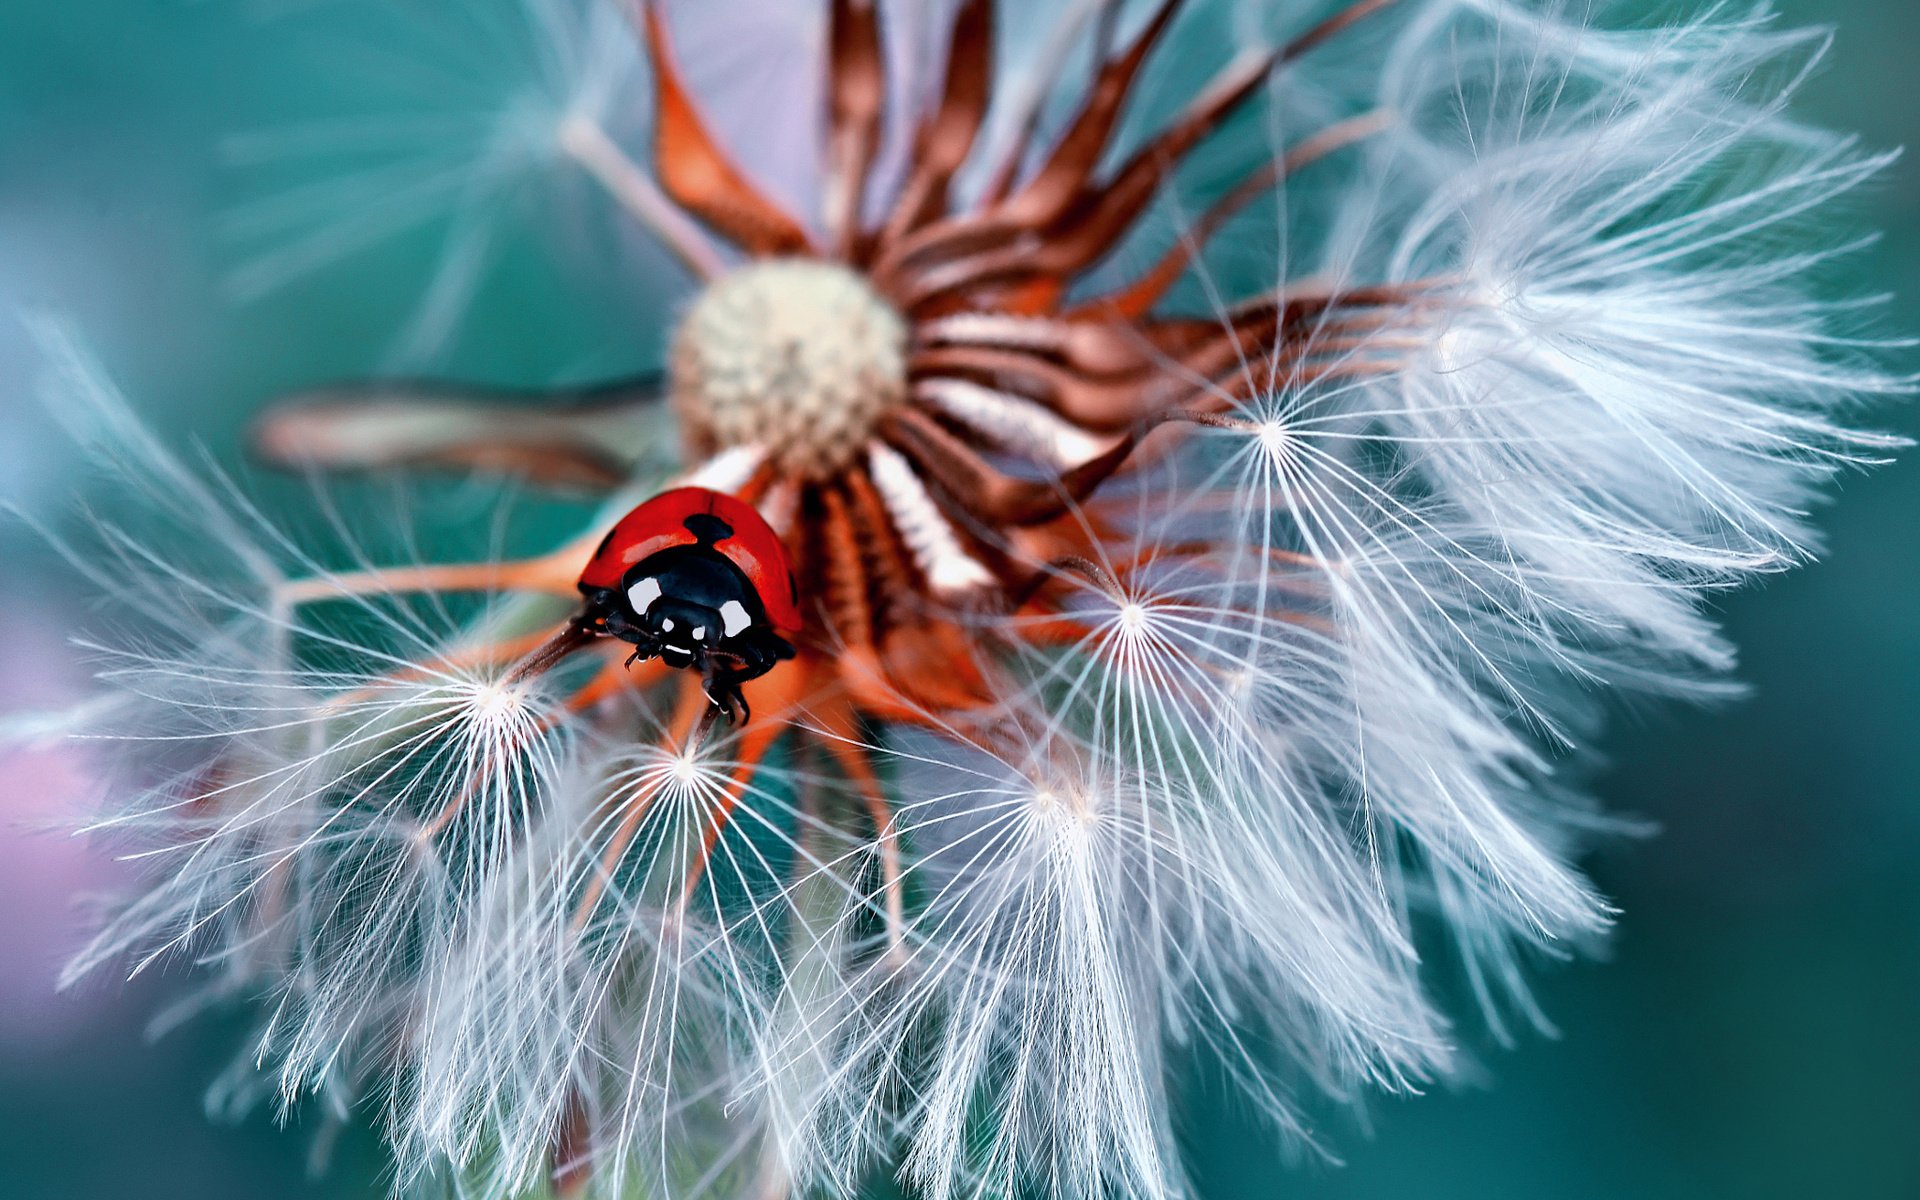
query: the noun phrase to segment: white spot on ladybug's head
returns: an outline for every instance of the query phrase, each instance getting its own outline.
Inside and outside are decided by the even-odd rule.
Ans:
[[[661,628],[663,632],[671,632],[675,627],[673,619],[669,617],[662,619]]]
[[[696,626],[692,631],[692,637],[697,641],[704,639],[707,631],[705,626]]]
[[[704,455],[747,444],[766,445],[784,470],[812,479],[829,477],[860,455],[882,413],[905,397],[907,328],[899,314],[854,272],[832,263],[772,259],[747,265],[711,284],[695,301],[676,332],[671,356],[672,404],[696,452]]]
[[[723,604],[719,610],[723,623],[724,635],[729,638],[736,637],[752,624],[750,615],[738,599],[730,599]]]
[[[663,592],[657,578],[649,577],[633,583],[628,592],[628,600],[633,611],[639,615],[644,615]]]

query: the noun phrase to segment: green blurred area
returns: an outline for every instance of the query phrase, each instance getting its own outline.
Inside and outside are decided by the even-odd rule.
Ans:
[[[1206,1197],[1317,1200],[1897,1200],[1920,1197],[1920,696],[1920,536],[1920,461],[1845,480],[1823,562],[1723,604],[1753,697],[1719,710],[1622,713],[1604,744],[1612,765],[1599,784],[1611,808],[1657,821],[1658,837],[1604,847],[1590,866],[1623,911],[1610,962],[1544,967],[1539,994],[1560,1038],[1526,1037],[1510,1052],[1480,1037],[1480,1077],[1454,1091],[1373,1106],[1370,1132],[1336,1124],[1331,1139],[1349,1164],[1278,1173],[1262,1135],[1227,1112],[1210,1113],[1191,1130]],[[423,243],[385,244],[256,305],[234,305],[219,286],[233,255],[213,220],[243,194],[214,151],[225,134],[316,112],[292,63],[316,56],[228,3],[157,0],[14,0],[0,9],[0,300],[70,312],[145,414],[233,459],[243,415],[278,389],[367,371],[411,306],[432,251]],[[241,1031],[203,1022],[149,1046],[141,1030],[169,980],[121,993],[101,987],[74,999],[87,1019],[53,1022],[44,1036],[0,1035],[0,1200],[255,1200],[384,1194],[378,1145],[364,1132],[346,1134],[328,1174],[308,1182],[309,1130],[281,1135],[264,1116],[236,1128],[206,1122],[198,1099]],[[459,352],[465,374],[508,382],[627,370],[650,356],[630,331],[659,325],[647,287],[555,267],[544,245],[511,246]],[[1838,23],[1841,38],[1801,111],[1878,146],[1920,144],[1920,7],[1892,0],[1784,0],[1788,20]],[[1888,236],[1854,263],[1869,289],[1896,291],[1895,325],[1920,330],[1920,172],[1901,164],[1862,199],[1863,216]],[[46,433],[22,390],[31,354],[17,330],[0,327],[0,435],[18,447]],[[49,561],[9,534],[0,600],[59,605],[63,578]],[[11,456],[0,447],[1,494],[57,496],[68,465],[52,449]],[[51,978],[50,963],[28,954],[0,970],[31,981]],[[343,24],[343,70],[378,72],[378,57],[356,62]],[[1894,427],[1920,432],[1920,418],[1894,413]]]

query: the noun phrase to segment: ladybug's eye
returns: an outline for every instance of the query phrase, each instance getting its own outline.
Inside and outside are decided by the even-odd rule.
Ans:
[[[751,625],[751,618],[747,611],[739,600],[727,600],[719,610],[723,623],[725,636],[729,638],[737,636]]]
[[[628,592],[629,603],[636,614],[644,615],[652,604],[662,594],[662,588],[657,578],[649,577],[634,583]]]

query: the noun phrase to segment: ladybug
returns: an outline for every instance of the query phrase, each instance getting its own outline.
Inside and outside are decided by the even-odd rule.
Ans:
[[[666,490],[632,510],[606,535],[577,583],[587,602],[580,622],[593,632],[616,637],[636,646],[630,662],[658,657],[669,667],[700,671],[710,702],[731,723],[751,715],[739,685],[761,676],[796,653],[789,639],[802,628],[794,576],[783,541],[751,505],[729,495],[694,486]]]

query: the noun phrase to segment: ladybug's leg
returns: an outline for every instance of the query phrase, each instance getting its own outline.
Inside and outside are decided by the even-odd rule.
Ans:
[[[751,718],[751,709],[740,688],[740,679],[727,677],[725,672],[708,672],[704,678],[704,688],[711,704],[728,725],[744,724]]]
[[[657,659],[642,663],[636,672],[620,656],[608,656],[598,671],[579,689],[566,698],[565,709],[572,713],[584,712],[612,696],[624,693],[643,691],[655,685],[667,675],[668,668]]]
[[[747,664],[735,665],[727,662],[719,656],[709,658],[703,676],[705,691],[711,702],[729,724],[744,724],[751,717],[751,710],[741,690],[741,684],[765,674],[770,663],[756,668]]]
[[[653,660],[659,656],[659,644],[657,639],[643,638],[637,641],[633,642],[634,648],[625,660],[623,666],[630,667],[635,663]]]
[[[750,710],[739,690],[741,684],[765,675],[781,661],[795,657],[794,648],[783,638],[761,627],[747,631],[727,644],[725,648],[713,650],[707,655],[703,673],[708,694],[717,708],[733,723],[737,712],[739,722],[744,722],[750,717]]]

